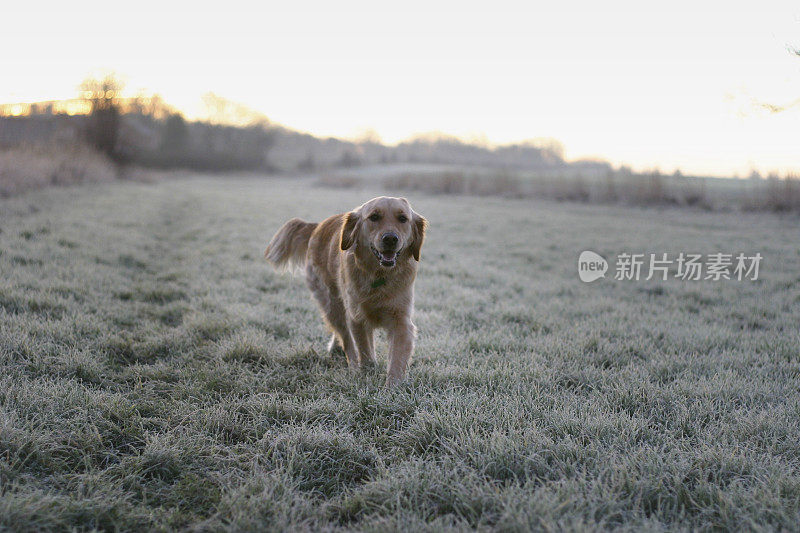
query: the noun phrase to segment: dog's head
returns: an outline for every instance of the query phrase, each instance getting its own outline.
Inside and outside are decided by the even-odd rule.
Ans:
[[[425,218],[413,211],[409,203],[405,198],[377,197],[367,202],[345,216],[341,231],[340,246],[343,251],[355,246],[369,251],[381,266],[387,268],[394,267],[399,257],[403,257],[403,252],[408,251],[415,260],[419,262],[427,222]]]

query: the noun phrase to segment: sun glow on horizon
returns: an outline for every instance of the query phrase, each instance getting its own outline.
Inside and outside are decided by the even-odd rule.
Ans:
[[[800,61],[786,46],[800,46],[800,6],[785,0],[755,4],[714,1],[700,5],[682,0],[655,8],[636,2],[573,2],[561,7],[511,2],[487,5],[455,2],[405,4],[403,9],[363,2],[336,3],[264,4],[255,12],[234,1],[223,10],[206,11],[187,1],[165,6],[150,1],[137,4],[137,9],[101,14],[48,1],[36,11],[51,13],[33,27],[9,27],[0,37],[0,46],[17,52],[3,60],[0,102],[12,103],[75,98],[81,78],[98,67],[112,68],[127,81],[127,94],[157,93],[189,118],[203,117],[202,96],[210,91],[264,113],[273,122],[316,135],[352,138],[372,130],[391,145],[421,132],[433,131],[495,145],[546,137],[563,142],[568,159],[599,157],[618,165],[702,174],[746,174],[754,167],[763,171],[800,171],[800,105],[773,114],[761,104],[786,105],[800,98]],[[5,9],[24,18],[28,8],[14,7]]]

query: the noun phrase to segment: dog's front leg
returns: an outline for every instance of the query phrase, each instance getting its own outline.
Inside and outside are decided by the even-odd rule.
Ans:
[[[416,334],[416,329],[410,319],[404,318],[387,328],[389,340],[389,364],[386,385],[391,386],[396,385],[404,379],[408,364],[414,349],[414,342]]]
[[[348,366],[350,370],[357,370],[359,366],[358,359],[358,351],[354,342],[350,330],[346,329],[343,335],[343,347],[347,360]]]
[[[374,365],[376,361],[373,344],[373,330],[367,323],[361,322],[349,321],[348,325],[358,352],[358,361],[361,367],[368,365]]]

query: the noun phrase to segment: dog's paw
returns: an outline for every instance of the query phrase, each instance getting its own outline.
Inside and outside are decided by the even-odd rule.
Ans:
[[[394,376],[388,375],[385,382],[385,387],[390,388],[394,388],[400,385],[404,381],[404,377]]]

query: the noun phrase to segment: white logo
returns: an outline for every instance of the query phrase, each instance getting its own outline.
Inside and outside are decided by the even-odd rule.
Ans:
[[[608,263],[602,256],[592,251],[587,250],[581,253],[578,260],[578,273],[582,282],[592,282],[600,278],[605,277],[605,274],[608,269]]]

